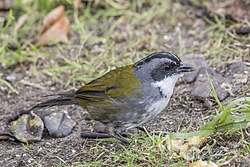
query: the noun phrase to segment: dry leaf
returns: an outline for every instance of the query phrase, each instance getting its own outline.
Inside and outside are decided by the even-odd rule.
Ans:
[[[0,3],[0,10],[5,10],[9,9],[14,6],[14,1],[12,0],[1,0]]]
[[[38,37],[31,39],[30,40],[31,43],[36,44],[41,46],[46,45],[50,43],[59,42],[67,42],[68,40],[67,35],[69,27],[69,19],[65,16],[64,7],[62,6],[60,6],[54,9],[46,15],[43,21],[43,27],[41,35]]]
[[[50,27],[63,17],[65,16],[64,8],[65,7],[61,5],[61,6],[58,7],[54,9],[45,16],[43,20],[43,29],[42,34]]]
[[[189,163],[189,167],[217,167],[219,166],[211,161],[206,162],[208,161],[197,160],[199,161],[194,162],[190,164]]]
[[[67,17],[64,16],[54,24],[45,32],[41,35],[37,42],[38,45],[45,45],[49,43],[50,42],[66,42],[68,41],[67,34],[69,25],[69,21]]]
[[[49,43],[50,42],[67,42],[68,40],[67,35],[69,24],[69,19],[67,17],[63,17],[54,24],[43,34],[42,34],[40,38],[39,38],[37,43],[40,45],[45,45]]]

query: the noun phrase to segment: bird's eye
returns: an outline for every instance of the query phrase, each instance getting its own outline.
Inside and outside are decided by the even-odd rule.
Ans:
[[[170,65],[165,65],[165,70],[169,70],[170,69]]]

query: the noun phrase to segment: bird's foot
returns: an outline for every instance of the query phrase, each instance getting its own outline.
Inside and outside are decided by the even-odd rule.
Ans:
[[[122,136],[123,135],[117,134],[109,134],[109,136],[118,140],[124,143],[125,144],[129,144],[130,142],[130,141]]]

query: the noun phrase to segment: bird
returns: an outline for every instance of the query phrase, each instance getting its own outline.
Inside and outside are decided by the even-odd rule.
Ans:
[[[104,136],[108,137],[115,138],[127,144],[129,141],[119,134],[119,132],[138,127],[151,120],[163,111],[167,106],[173,93],[176,82],[181,73],[194,71],[194,68],[190,65],[184,64],[178,56],[169,52],[161,51],[150,54],[144,58],[133,64],[117,68],[112,70],[100,77],[86,84],[76,91],[72,93],[68,93],[62,94],[58,97],[34,105],[29,111],[36,109],[47,107],[67,105],[76,105],[80,106],[88,112],[92,119],[100,122],[105,125]],[[95,137],[102,137],[102,134],[95,133]]]

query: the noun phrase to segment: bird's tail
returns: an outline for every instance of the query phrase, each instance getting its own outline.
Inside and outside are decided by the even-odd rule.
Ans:
[[[66,105],[77,104],[77,103],[73,101],[74,93],[70,93],[66,94],[60,94],[59,97],[52,99],[49,100],[44,102],[39,103],[31,108],[27,110],[22,110],[18,112],[15,112],[7,118],[6,119],[5,121],[8,122],[14,121],[15,120],[20,116],[24,114],[28,114],[35,109],[43,108],[48,107],[57,106]]]
[[[75,104],[72,99],[73,99],[74,94],[72,93],[67,93],[69,94],[64,94],[59,96],[59,97],[45,101],[46,102],[42,102],[37,104],[30,109],[30,111],[36,109],[47,107],[57,106],[68,105]]]

